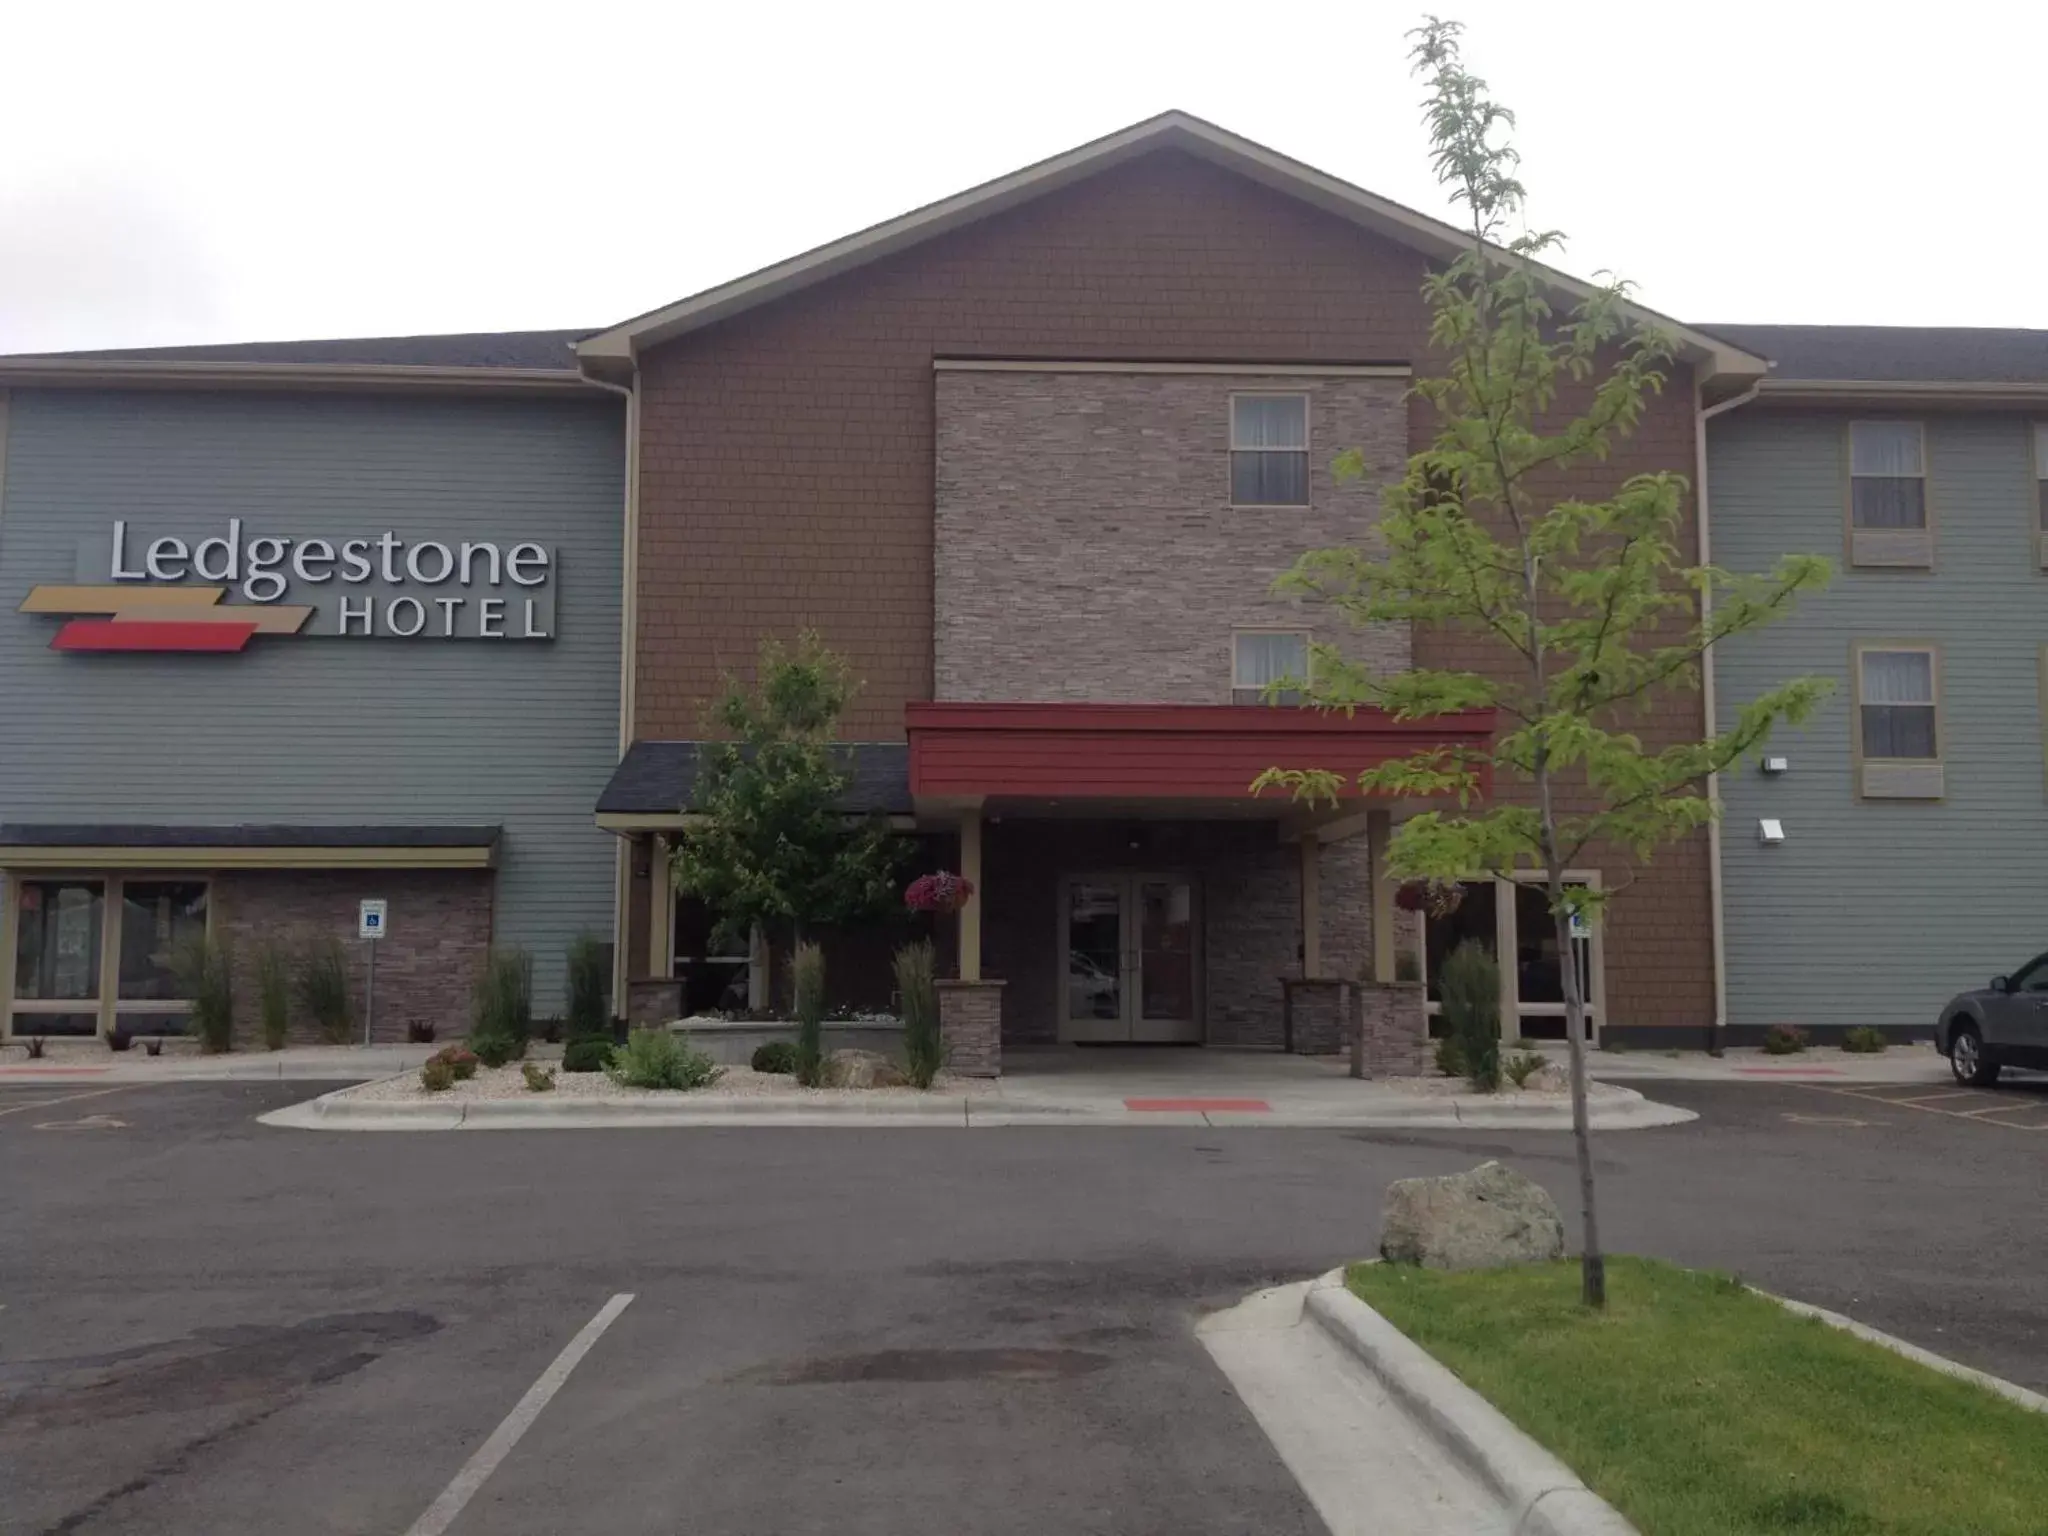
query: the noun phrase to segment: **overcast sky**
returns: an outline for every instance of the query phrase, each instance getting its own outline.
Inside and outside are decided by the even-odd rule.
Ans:
[[[954,4],[484,4],[42,4],[0,0],[0,351],[609,324],[1175,106],[1371,189],[1435,214],[1449,211],[1429,175],[1403,36],[1422,6],[1384,3]],[[1685,320],[2048,326],[2048,196],[2042,195],[2040,77],[2048,51],[2048,6],[1953,0],[1937,8],[1724,0],[1696,4],[1442,0],[1468,27],[1468,57],[1518,115],[1533,222],[1568,232],[1567,268],[1627,275],[1648,304]]]

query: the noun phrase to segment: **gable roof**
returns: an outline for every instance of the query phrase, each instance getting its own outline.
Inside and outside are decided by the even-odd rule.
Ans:
[[[99,362],[244,362],[576,370],[574,345],[589,329],[445,334],[154,347],[9,355],[3,359],[10,362],[70,359]]]
[[[1768,386],[1776,393],[1780,384],[1858,383],[1879,385],[1966,384],[1985,386],[2048,385],[2048,330],[1976,328],[1716,324],[1703,329],[1773,360]]]
[[[1168,111],[1023,169],[588,336],[575,349],[586,371],[619,379],[630,373],[639,352],[839,275],[1161,149],[1181,150],[1438,259],[1451,259],[1471,246],[1469,233],[1322,172],[1185,112]],[[1636,314],[1675,335],[1682,350],[1710,377],[1723,374],[1751,377],[1764,372],[1763,360],[1739,346],[1683,325],[1670,318],[1636,306]],[[1592,292],[1591,284],[1547,268],[1559,289],[1576,297]]]

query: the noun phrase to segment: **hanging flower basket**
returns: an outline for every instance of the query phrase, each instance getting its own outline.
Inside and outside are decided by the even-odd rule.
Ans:
[[[957,874],[941,871],[921,876],[910,883],[904,894],[905,905],[912,910],[935,913],[957,913],[974,893],[972,883]]]
[[[1465,896],[1464,887],[1456,882],[1443,882],[1417,879],[1404,882],[1395,892],[1395,905],[1403,911],[1422,913],[1431,918],[1444,918],[1457,910]]]

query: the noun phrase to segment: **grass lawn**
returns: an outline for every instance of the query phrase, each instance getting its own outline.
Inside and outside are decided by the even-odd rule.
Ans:
[[[1600,1316],[1580,1307],[1578,1262],[1453,1274],[1382,1264],[1353,1266],[1349,1287],[1555,1454],[1649,1536],[1738,1536],[1780,1532],[1811,1536],[2038,1536],[2048,1529],[2048,1415],[2039,1415],[1752,1294],[1729,1277],[1633,1258],[1609,1259],[1609,1308]]]

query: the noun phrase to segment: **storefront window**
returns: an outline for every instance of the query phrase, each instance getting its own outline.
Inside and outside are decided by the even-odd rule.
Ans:
[[[208,887],[200,881],[128,881],[121,886],[122,910],[118,996],[122,1000],[166,1000],[182,998],[183,992],[174,975],[175,958],[180,947],[203,938],[206,932]]]
[[[1462,882],[1463,900],[1448,915],[1428,917],[1425,922],[1425,969],[1428,1001],[1441,1002],[1440,977],[1451,952],[1462,942],[1472,940],[1489,953],[1494,953],[1497,943],[1497,884],[1490,880]]]
[[[98,997],[103,889],[98,881],[29,880],[20,884],[15,996],[22,1001],[89,1000]]]

